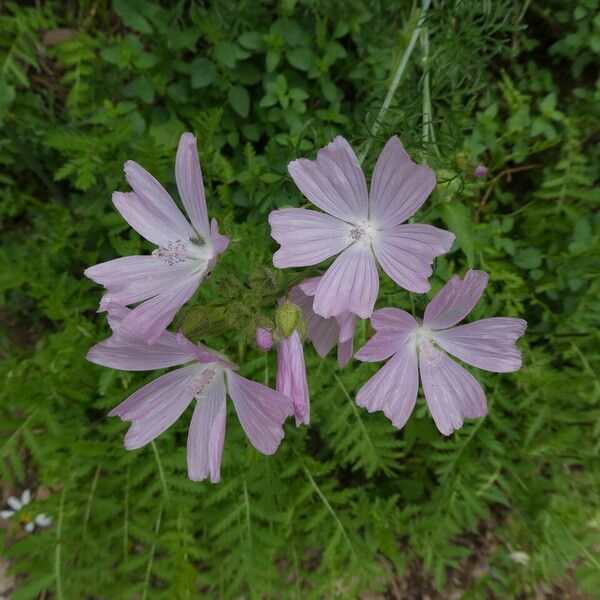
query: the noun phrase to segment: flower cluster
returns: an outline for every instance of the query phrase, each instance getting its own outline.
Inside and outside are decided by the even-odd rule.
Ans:
[[[491,318],[457,326],[478,302],[487,284],[486,272],[469,270],[462,280],[454,275],[428,305],[421,321],[397,307],[374,310],[379,290],[379,266],[400,288],[417,293],[429,292],[433,260],[450,249],[455,235],[430,225],[407,222],[425,202],[437,183],[433,170],[410,159],[398,137],[390,138],[376,164],[369,190],[358,159],[348,142],[340,135],[318,153],[315,161],[302,158],[292,161],[287,168],[297,187],[318,210],[299,208],[276,209],[269,215],[272,237],[281,245],[272,258],[275,268],[310,267],[334,257],[332,264],[318,277],[310,277],[285,292],[278,302],[273,327],[256,326],[256,346],[265,352],[276,346],[278,371],[275,390],[236,374],[238,367],[222,354],[166,330],[180,308],[189,300],[230,242],[220,234],[215,220],[209,221],[201,170],[194,137],[186,132],[180,140],[175,169],[177,187],[188,217],[184,216],[166,190],[142,167],[130,161],[125,164],[125,175],[134,192],[113,194],[113,204],[134,229],[157,247],[150,255],[121,258],[88,268],[84,274],[106,288],[98,311],[107,311],[112,336],[93,347],[88,354],[89,361],[116,369],[138,371],[180,366],[139,389],[109,413],[132,423],[124,441],[127,449],[141,448],[170,427],[196,398],[187,441],[189,479],[219,481],[224,442],[227,394],[250,442],[263,454],[275,453],[284,436],[283,423],[292,414],[298,427],[310,422],[309,388],[304,359],[303,340],[309,338],[319,356],[326,356],[337,343],[338,364],[345,368],[353,356],[362,361],[388,361],[358,392],[356,402],[370,411],[382,410],[397,428],[403,427],[415,406],[420,377],[428,407],[439,431],[446,436],[462,425],[464,418],[482,417],[487,410],[484,392],[475,378],[448,355],[487,371],[507,372],[519,369],[522,360],[514,342],[525,332],[526,322],[515,318]],[[369,319],[376,334],[354,354],[354,336],[357,319]]]

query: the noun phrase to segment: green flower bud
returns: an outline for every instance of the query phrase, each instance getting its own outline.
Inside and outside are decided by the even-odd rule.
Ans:
[[[275,319],[279,332],[286,338],[292,334],[294,330],[304,328],[301,309],[287,300],[284,303],[278,307],[275,313]]]

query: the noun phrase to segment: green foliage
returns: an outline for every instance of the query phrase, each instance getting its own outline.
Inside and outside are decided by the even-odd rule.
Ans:
[[[595,1],[530,3],[433,1],[424,23],[428,43],[417,44],[376,139],[370,132],[418,17],[411,2],[161,2],[118,0],[74,3],[3,3],[0,9],[0,357],[0,493],[37,490],[31,509],[53,516],[53,526],[26,536],[16,521],[1,529],[2,549],[19,581],[10,598],[359,598],[364,591],[385,593],[416,561],[444,595],[449,577],[476,558],[484,566],[464,598],[533,598],[538,589],[572,572],[582,590],[595,595],[600,584],[599,422],[599,216],[598,89],[599,20]],[[445,439],[436,431],[422,397],[406,427],[398,432],[381,413],[370,414],[354,404],[355,393],[379,366],[355,361],[340,371],[333,355],[321,359],[305,345],[311,397],[311,426],[296,429],[290,419],[280,451],[267,458],[250,447],[230,406],[220,485],[190,483],[186,478],[185,448],[190,412],[152,444],[130,453],[121,446],[126,425],[105,414],[156,374],[125,373],[99,368],[84,360],[89,347],[109,334],[104,318],[95,313],[100,289],[82,276],[87,265],[151,249],[113,210],[111,192],[127,189],[121,166],[130,158],[142,164],[175,195],[173,162],[180,133],[189,130],[197,136],[209,209],[232,242],[177,323],[193,340],[206,342],[241,364],[241,374],[274,386],[275,356],[258,352],[251,343],[256,325],[274,328],[276,301],[300,279],[322,273],[322,269],[274,271],[266,216],[271,209],[306,202],[287,175],[286,164],[298,156],[310,156],[340,132],[356,146],[372,142],[364,167],[369,175],[388,135],[399,133],[412,156],[436,169],[439,185],[416,219],[452,229],[458,239],[450,253],[436,261],[432,294],[454,273],[473,265],[490,272],[490,284],[472,318],[506,315],[527,318],[523,368],[516,374],[475,373],[487,392],[489,414]],[[421,314],[428,298],[405,293],[382,276],[379,306],[397,306]],[[366,323],[357,324],[356,347],[369,336]],[[472,176],[477,164],[489,167],[486,178]],[[515,561],[514,552],[527,553],[526,565]]]

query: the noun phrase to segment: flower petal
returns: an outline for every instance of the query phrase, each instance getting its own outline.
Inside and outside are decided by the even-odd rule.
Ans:
[[[494,372],[510,372],[519,370],[522,363],[521,354],[515,343],[517,339],[523,335],[528,324],[523,319],[497,317],[485,319],[434,333],[434,339],[445,351],[465,362],[479,368]]]
[[[166,224],[168,223],[169,228],[178,233],[177,238],[185,239],[194,238],[194,230],[163,186],[148,172],[138,164],[133,161],[127,161],[124,166],[125,175],[127,180],[139,198],[146,201],[146,204],[150,204],[161,217]]]
[[[401,142],[397,136],[393,136],[387,143],[376,164],[373,174],[370,193],[370,220],[379,226],[391,227],[402,223],[415,213],[423,204],[436,185],[435,173],[425,165],[419,165],[413,162],[405,151]]]
[[[288,338],[281,337],[277,346],[277,373],[276,390],[289,398],[292,402],[297,426],[309,423],[310,415],[310,408],[308,386],[302,341],[296,329]]]
[[[109,319],[113,331],[113,335],[92,347],[86,357],[90,362],[115,369],[133,371],[153,370],[183,364],[196,358],[196,354],[180,344],[175,334],[163,331],[154,344],[149,345],[143,337],[137,337],[121,327],[121,321],[132,310],[112,304],[109,307]]]
[[[124,257],[98,264],[85,270],[84,275],[107,288],[100,305],[100,310],[105,310],[106,304],[110,302],[127,305],[142,301],[162,293],[168,292],[182,280],[195,275],[198,262],[190,260],[176,264],[170,265],[151,255]]]
[[[477,303],[484,291],[488,281],[488,275],[485,271],[468,270],[462,281],[458,275],[454,275],[438,293],[427,306],[424,315],[424,327],[434,329],[444,329],[455,325],[468,315]]]
[[[185,241],[195,236],[193,229],[180,212],[181,221],[172,219],[170,213],[164,211],[161,206],[134,192],[114,192],[112,196],[113,203],[119,212],[132,228],[149,241],[159,246],[167,246],[170,241],[180,240]]]
[[[426,342],[420,344],[419,365],[421,378],[427,403],[432,416],[439,431],[446,436],[462,426],[464,418],[475,418],[484,416],[487,412],[487,405],[484,392],[477,380],[461,366],[438,349]]]
[[[287,417],[293,414],[293,406],[291,400],[282,394],[265,386],[242,377],[231,371],[227,371],[227,383],[228,391],[243,429],[254,447],[264,454],[274,454],[284,436],[283,424]]]
[[[20,511],[23,506],[22,502],[14,496],[10,496],[7,500],[8,505],[15,511]]]
[[[223,253],[227,248],[230,242],[230,240],[228,236],[220,234],[219,231],[218,223],[214,217],[211,221],[211,226],[210,231],[212,240],[213,250],[216,258],[217,255]]]
[[[377,260],[386,273],[399,285],[408,290],[419,293],[427,292],[431,287],[428,280],[432,273],[432,263],[435,258],[449,250],[455,238],[454,234],[430,225],[418,224],[408,224],[381,231],[374,239],[373,248]]]
[[[28,505],[31,501],[31,493],[29,489],[27,489],[23,491],[21,498],[21,502],[22,506],[24,506]]]
[[[206,200],[201,167],[196,145],[196,138],[189,132],[181,135],[176,157],[175,172],[177,187],[187,213],[194,227],[206,241],[211,237],[208,218]]]
[[[409,337],[414,333],[418,326],[414,317],[405,311],[391,307],[376,310],[371,317],[371,324],[376,331],[375,335],[355,354],[355,358],[364,362],[374,362],[385,360],[400,350],[407,342]]]
[[[282,247],[274,253],[273,264],[278,268],[306,266],[317,264],[339,253],[351,243],[352,239],[349,235],[351,226],[329,215],[315,211],[299,208],[289,208],[270,212],[269,221],[271,228],[271,235]]]
[[[132,425],[125,436],[125,447],[129,450],[140,448],[158,436],[173,424],[181,415],[190,403],[193,397],[193,392],[190,384],[192,379],[200,373],[204,367],[194,364],[173,371],[162,376],[141,388],[110,412],[108,416],[118,416],[124,421],[131,421]]]
[[[335,344],[340,330],[339,325],[335,318],[330,318],[326,319],[316,314],[313,310],[313,297],[321,277],[317,277],[306,280],[292,289],[289,294],[290,301],[302,309],[304,318],[307,325],[307,336],[311,341],[315,349],[319,356],[323,357],[329,353]]]
[[[35,517],[34,521],[37,526],[44,527],[49,527],[52,523],[52,518],[43,513],[40,514],[39,514]]]
[[[5,510],[7,511],[0,511],[0,518],[5,519],[5,520],[10,518],[15,515],[15,511]]]
[[[33,521],[26,523],[25,527],[24,527],[26,532],[29,533],[33,532],[35,528],[35,522]]]
[[[339,255],[322,277],[315,295],[313,308],[316,313],[324,317],[338,316],[347,311],[351,312],[362,318],[368,318],[372,313],[379,287],[378,276],[373,255],[370,249],[356,242]]]
[[[189,480],[200,481],[210,477],[211,483],[217,483],[221,480],[220,471],[224,442],[226,419],[226,389],[222,373],[220,373],[217,380],[208,386],[204,394],[197,401],[189,429],[187,441],[187,459]]]
[[[354,350],[354,337],[348,339],[343,341],[339,341],[338,346],[337,353],[337,357],[338,365],[342,368],[346,366],[352,357]]]
[[[180,308],[194,293],[198,287],[205,273],[201,273],[182,281],[171,289],[144,302],[131,311],[122,321],[122,326],[136,336],[146,338],[149,344],[155,343],[165,328],[169,325]]]
[[[418,387],[418,374],[416,350],[412,345],[407,343],[360,389],[357,395],[357,405],[367,408],[370,413],[380,410],[392,421],[393,425],[399,429],[404,426],[413,410],[416,402]]]
[[[356,156],[348,142],[342,136],[337,136],[333,141],[318,152],[315,161],[302,158],[292,161],[288,166],[288,170],[300,190],[315,206],[340,219],[353,223],[368,219],[368,194],[365,178]]]

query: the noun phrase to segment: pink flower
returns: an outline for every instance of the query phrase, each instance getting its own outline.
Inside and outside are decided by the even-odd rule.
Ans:
[[[396,308],[384,308],[374,312],[370,321],[377,333],[354,356],[360,360],[372,362],[390,359],[357,393],[357,403],[372,412],[381,409],[397,428],[403,428],[415,405],[418,387],[419,371],[428,407],[439,431],[446,436],[461,427],[464,419],[484,416],[487,411],[485,395],[476,379],[442,350],[473,366],[493,372],[512,372],[521,368],[521,355],[515,343],[524,333],[527,325],[524,320],[515,318],[489,318],[455,327],[474,307],[487,285],[488,275],[482,271],[469,270],[462,281],[455,274],[426,307],[423,323],[419,324],[409,313]]]
[[[296,329],[287,338],[283,335],[280,336],[277,345],[277,369],[276,390],[289,398],[293,404],[296,426],[309,423],[310,417],[310,404],[306,369],[302,341]]]
[[[483,165],[479,165],[473,170],[473,175],[477,177],[483,177],[487,175],[488,169]]]
[[[273,344],[273,338],[271,330],[263,327],[257,327],[256,329],[255,338],[256,344],[259,350],[263,352],[268,352],[272,348]]]
[[[313,300],[321,278],[315,277],[306,280],[291,290],[289,296],[292,302],[302,309],[307,326],[307,335],[319,356],[323,357],[328,354],[337,341],[338,345],[337,359],[340,366],[345,367],[352,356],[356,319],[356,315],[346,311],[334,318],[324,318],[314,312],[313,307]]]
[[[195,397],[197,401],[188,433],[187,452],[188,473],[191,480],[199,481],[210,477],[212,483],[220,482],[220,468],[224,442],[226,410],[225,399],[228,392],[244,431],[255,448],[264,454],[274,454],[284,436],[282,424],[292,413],[291,402],[286,396],[236,374],[237,367],[226,358],[210,349],[195,345],[183,336],[164,331],[158,337],[153,345],[148,345],[143,338],[130,333],[123,325],[132,310],[111,303],[107,307],[113,335],[93,347],[86,358],[97,364],[121,370],[144,371],[191,363],[179,369],[167,373],[141,388],[110,412],[109,416],[118,416],[133,423],[125,437],[125,447],[129,450],[140,448],[154,439],[172,425],[182,414]]]
[[[369,193],[358,159],[347,141],[340,136],[318,152],[316,160],[298,159],[289,164],[288,169],[297,186],[310,201],[325,212],[294,208],[272,211],[269,217],[273,238],[282,246],[273,257],[274,266],[281,268],[313,265],[339,254],[320,280],[314,298],[313,311],[326,318],[349,312],[367,319],[372,313],[379,286],[377,263],[401,287],[420,293],[430,290],[428,279],[432,273],[431,265],[434,258],[448,251],[454,239],[454,234],[429,225],[417,224],[402,224],[419,209],[435,186],[435,174],[427,166],[415,164],[405,151],[398,137],[394,136],[387,143],[376,164]]]
[[[134,192],[115,192],[112,199],[118,211],[136,231],[158,247],[150,255],[122,257],[87,268],[84,275],[107,288],[98,311],[104,311],[110,302],[126,305],[142,302],[126,316],[122,325],[131,332],[143,337],[150,343],[154,343],[172,320],[179,309],[193,294],[203,279],[215,264],[217,256],[227,248],[230,239],[219,234],[216,219],[209,224],[201,170],[194,135],[185,132],[181,137],[176,159],[175,175],[178,190],[191,223],[186,219],[170,196],[154,177],[133,161],[126,162],[124,168],[127,180]]]

